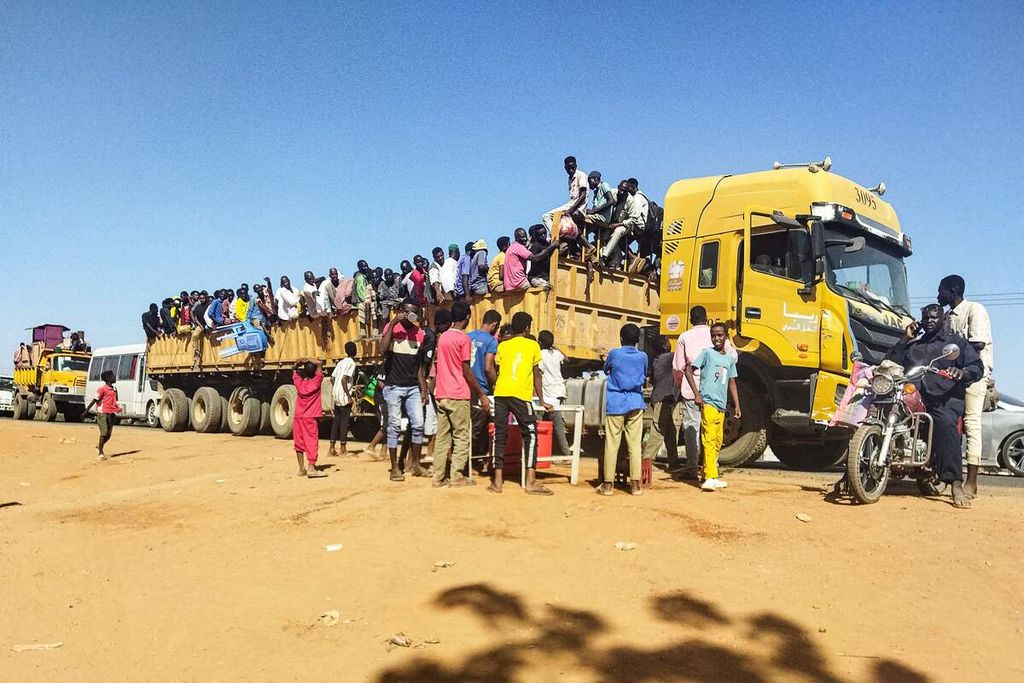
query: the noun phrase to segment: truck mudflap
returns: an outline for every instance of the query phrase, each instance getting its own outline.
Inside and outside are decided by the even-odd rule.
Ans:
[[[849,377],[828,372],[821,371],[812,376],[810,387],[811,391],[811,410],[810,419],[812,423],[827,426],[832,419],[849,382]]]

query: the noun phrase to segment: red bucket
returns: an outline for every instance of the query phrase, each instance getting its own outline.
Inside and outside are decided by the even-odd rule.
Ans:
[[[521,468],[520,464],[523,446],[521,433],[518,425],[509,425],[506,439],[504,465],[503,470],[511,470],[516,471]],[[552,463],[541,459],[551,457],[552,451],[553,428],[552,421],[537,421],[537,454],[538,460],[537,469],[549,469]],[[494,426],[492,422],[489,426],[489,435],[493,446]]]

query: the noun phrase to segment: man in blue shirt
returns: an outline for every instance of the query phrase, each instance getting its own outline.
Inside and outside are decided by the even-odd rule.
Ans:
[[[468,333],[472,344],[471,367],[474,375],[482,390],[488,395],[492,394],[497,375],[495,360],[498,345],[495,335],[501,324],[501,314],[495,310],[489,310],[484,313],[481,328]],[[474,396],[471,403],[472,433],[472,456],[477,457],[489,453],[489,442],[488,425],[491,417],[490,412],[481,410],[478,399]]]
[[[224,322],[223,307],[223,299],[224,295],[223,290],[219,290],[214,293],[214,297],[206,311],[206,315],[209,322],[212,323],[211,327],[222,326]]]
[[[606,383],[605,428],[605,447],[603,469],[603,483],[596,489],[599,495],[613,496],[613,485],[621,440],[624,434],[629,455],[630,495],[641,495],[642,461],[641,449],[645,404],[642,391],[648,368],[648,356],[636,348],[640,340],[640,328],[634,324],[625,324],[620,331],[621,347],[611,351],[605,363],[605,373],[609,376]]]

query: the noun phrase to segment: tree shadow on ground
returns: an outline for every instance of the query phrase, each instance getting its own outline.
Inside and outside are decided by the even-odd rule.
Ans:
[[[682,591],[652,597],[647,607],[655,618],[681,629],[669,644],[657,647],[636,646],[630,643],[600,644],[613,630],[604,618],[592,611],[547,604],[534,609],[516,594],[501,591],[486,583],[473,583],[442,591],[433,604],[443,610],[467,610],[496,635],[494,640],[476,647],[455,663],[442,662],[424,655],[384,671],[376,679],[381,683],[423,683],[441,681],[461,683],[508,683],[541,679],[548,675],[533,668],[542,665],[572,671],[595,680],[613,683],[651,683],[663,681],[738,681],[762,683],[786,678],[825,683],[853,683],[830,670],[829,660],[802,626],[778,614],[767,612],[732,617],[712,603]],[[892,659],[876,658],[866,681],[873,683],[926,683],[930,678]],[[730,642],[728,648],[704,636],[710,633],[725,634]]]

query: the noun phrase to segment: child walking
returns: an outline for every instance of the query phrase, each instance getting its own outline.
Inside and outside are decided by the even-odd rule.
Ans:
[[[710,492],[727,487],[727,483],[718,476],[718,455],[722,445],[724,421],[728,396],[732,398],[734,419],[741,419],[741,410],[736,387],[736,359],[726,351],[727,327],[722,323],[714,323],[710,329],[712,348],[704,348],[691,363],[685,367],[685,377],[694,394],[696,404],[701,412],[701,427],[700,431],[704,457],[700,475],[703,480],[701,490]],[[699,389],[694,377],[694,368],[700,371]]]
[[[117,404],[118,397],[117,390],[114,385],[115,381],[115,372],[107,370],[101,373],[101,378],[105,384],[98,390],[96,395],[89,403],[85,410],[86,414],[95,404],[99,403],[99,410],[96,417],[100,435],[96,451],[98,460],[102,461],[106,459],[104,452],[104,446],[111,438],[115,417],[123,409]]]
[[[318,425],[317,420],[323,413],[321,401],[321,386],[323,381],[322,362],[303,359],[296,364],[293,373],[293,383],[296,389],[296,396],[293,420],[293,438],[298,466],[298,475],[313,478],[326,477],[325,473],[317,469],[316,465],[318,454]]]

